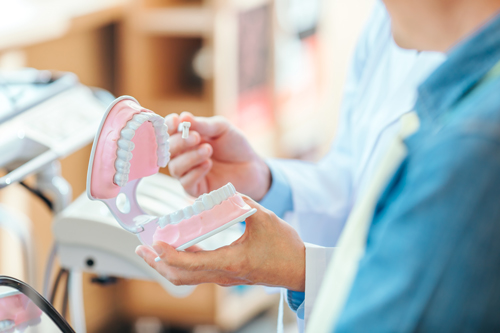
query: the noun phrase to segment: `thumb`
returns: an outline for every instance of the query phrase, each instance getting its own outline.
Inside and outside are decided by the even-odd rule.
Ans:
[[[211,139],[215,139],[221,136],[227,132],[230,128],[230,124],[225,118],[220,116],[208,117],[194,117],[191,113],[187,112],[183,112],[179,117],[179,123],[184,122],[190,122],[191,124],[190,130],[196,131],[202,136],[207,137]]]
[[[263,217],[264,218],[270,214],[272,214],[273,213],[262,206],[246,195],[240,194],[240,195],[243,199],[251,208],[256,208],[257,212],[247,218],[246,221],[249,225],[254,224],[258,221],[263,221]]]

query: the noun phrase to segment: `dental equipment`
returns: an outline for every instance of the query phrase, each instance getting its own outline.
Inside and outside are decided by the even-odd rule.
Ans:
[[[0,332],[6,333],[25,332],[50,332],[73,333],[75,332],[63,317],[57,312],[53,306],[34,289],[29,285],[24,282],[11,277],[0,275]]]
[[[183,122],[179,124],[178,128],[178,132],[182,132],[182,139],[187,139],[189,136],[189,128],[191,127],[191,123],[189,122]]]
[[[72,197],[71,185],[61,176],[59,159],[66,157],[91,142],[102,118],[103,106],[109,104],[109,93],[99,89],[92,89],[79,83],[77,76],[71,73],[53,72],[49,77],[47,72],[38,73],[33,69],[24,69],[19,71],[19,76],[13,72],[0,72],[0,168],[7,172],[0,179],[0,190],[16,183],[21,183],[30,176],[35,176],[35,181],[28,189],[45,201],[50,201],[53,213],[59,213],[70,204]],[[23,248],[24,260],[27,264],[28,281],[33,285],[36,268],[35,254],[31,245],[31,225],[35,222],[24,219],[19,215],[0,207],[0,227],[19,237]],[[45,270],[43,292],[45,296],[50,293],[49,282],[51,278],[54,258],[58,251],[54,245]],[[78,307],[79,300],[74,297],[75,293],[70,293],[71,315],[76,321],[83,316],[83,309]],[[71,272],[76,282],[72,284],[73,289],[82,289],[78,282],[78,272]]]
[[[70,202],[72,198],[71,187],[62,176],[58,159],[70,154],[91,142],[102,115],[102,105],[91,89],[80,84],[76,75],[71,73],[40,71],[30,68],[8,72],[0,71],[0,168],[7,173],[0,178],[0,190],[18,182],[43,200],[56,213],[62,211]],[[36,261],[34,257],[31,235],[31,226],[33,222],[17,213],[0,206],[0,227],[18,237],[21,241],[28,283],[34,283]],[[32,174],[35,178],[35,184],[28,186],[22,182]]]
[[[106,112],[94,140],[87,175],[87,194],[90,199],[104,202],[120,225],[129,232],[137,235],[142,243],[151,247],[156,240],[166,242],[178,250],[183,250],[236,224],[242,222],[257,211],[246,204],[230,183],[196,199],[192,205],[163,216],[149,215],[140,206],[137,199],[137,187],[142,178],[158,174],[160,167],[166,167],[170,159],[168,130],[163,118],[151,111],[142,107],[132,96],[122,96],[111,103]],[[188,130],[189,126],[183,124],[183,129]]]

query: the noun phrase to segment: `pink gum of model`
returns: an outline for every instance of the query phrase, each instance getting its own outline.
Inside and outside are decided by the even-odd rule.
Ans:
[[[218,228],[246,213],[252,209],[243,200],[239,194],[235,194],[218,205],[207,211],[204,211],[188,219],[183,220],[177,224],[169,224],[162,228],[158,227],[153,237],[153,241],[161,241],[167,243],[176,248],[192,240]]]
[[[22,294],[18,294],[0,299],[0,321],[8,320],[12,320],[16,326],[33,320],[41,317],[42,312],[27,296]]]
[[[108,199],[116,197],[120,191],[120,187],[114,183],[115,167],[118,146],[117,142],[120,138],[120,132],[133,117],[136,114],[143,112],[152,112],[152,111],[142,108],[136,103],[130,100],[122,100],[115,105],[109,113],[99,136],[99,142],[95,152],[93,169],[99,172],[92,172],[91,187],[91,194],[94,198],[101,199]],[[129,176],[129,182],[133,180],[157,174],[159,170],[157,163],[157,155],[156,151],[157,147],[155,132],[154,128],[150,122],[146,121],[136,130],[134,138],[131,140],[135,145],[133,152],[133,156],[130,162],[131,166]],[[104,144],[100,144],[101,139]]]

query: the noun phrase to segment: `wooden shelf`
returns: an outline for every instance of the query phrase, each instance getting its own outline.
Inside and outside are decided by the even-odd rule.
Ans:
[[[211,34],[213,23],[213,12],[208,8],[200,6],[185,6],[183,7],[148,9],[139,14],[135,21],[135,25],[139,31],[152,34],[172,35],[181,36],[207,36]]]
[[[196,98],[185,96],[173,96],[169,98],[167,97],[160,99],[151,98],[142,103],[146,108],[153,110],[160,115],[165,116],[171,113],[180,113],[184,111],[190,112],[198,116],[209,116],[213,115],[213,106],[208,102],[201,98]]]
[[[202,97],[204,92],[204,81],[194,73],[193,66],[193,60],[195,55],[203,46],[203,39],[198,37],[184,38],[186,37],[158,36],[148,36],[146,40],[147,44],[147,48],[150,54],[148,61],[151,84],[148,94],[152,97],[157,98],[188,95],[194,97]]]
[[[174,7],[178,7],[190,5],[196,5],[200,6],[200,5],[204,4],[205,0],[140,0],[140,5],[145,8],[157,8]]]

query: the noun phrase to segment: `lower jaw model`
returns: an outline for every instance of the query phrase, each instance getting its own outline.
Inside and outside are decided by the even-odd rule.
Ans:
[[[169,144],[169,135],[163,118],[155,113],[140,106],[136,100],[129,96],[122,96],[114,101],[107,109],[95,138],[89,163],[87,178],[87,194],[90,199],[104,201],[120,225],[127,230],[137,235],[142,243],[150,246],[156,241],[162,241],[169,244],[178,250],[183,250],[245,219],[257,211],[247,205],[231,183],[197,198],[193,205],[185,207],[165,216],[152,216],[145,213],[139,205],[136,196],[137,186],[141,179],[158,173],[161,166],[165,168],[170,159]]]

